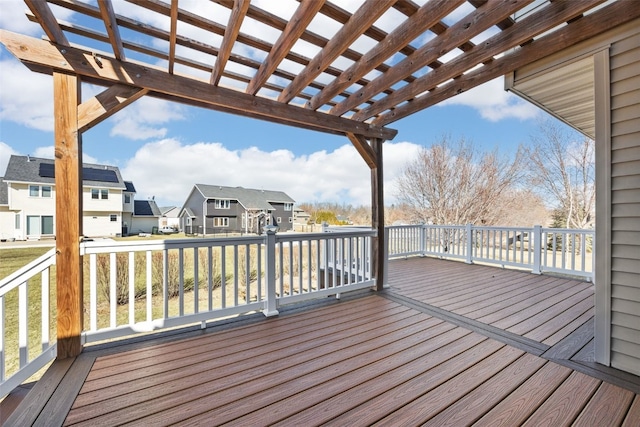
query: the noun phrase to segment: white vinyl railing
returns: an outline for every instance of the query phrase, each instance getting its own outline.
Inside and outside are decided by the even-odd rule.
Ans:
[[[53,315],[50,300],[52,294],[50,285],[55,263],[55,248],[0,281],[0,399],[38,371],[55,358],[56,352],[55,337],[51,337],[51,330]],[[13,320],[12,324],[18,327],[9,328],[5,326],[9,319]],[[37,300],[32,299],[37,295]]]
[[[83,243],[82,252],[88,267],[88,285],[84,339],[86,343],[132,335],[137,333],[202,322],[204,328],[209,320],[261,310],[267,316],[278,314],[279,305],[371,287],[375,284],[371,276],[371,238],[376,234],[372,230],[335,233],[313,234],[278,234],[269,231],[265,236],[205,239],[182,239],[112,243],[96,242]]]
[[[563,229],[545,228],[539,226],[529,227],[489,227],[468,225],[464,226],[426,225],[395,226],[387,227],[387,235],[389,258],[405,257],[414,255],[429,256],[462,260],[468,263],[478,262],[527,269],[537,274],[553,272],[576,276],[592,281],[594,276],[593,252],[594,230]]]

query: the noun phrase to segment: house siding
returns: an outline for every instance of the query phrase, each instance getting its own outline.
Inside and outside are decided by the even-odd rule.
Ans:
[[[271,223],[278,226],[280,231],[288,231],[293,229],[293,205],[292,210],[286,211],[284,208],[286,203],[276,202],[270,202],[270,204],[276,209],[271,212],[272,221]],[[281,222],[277,222],[277,218],[281,218]]]
[[[640,72],[640,29],[634,33],[612,43],[610,50],[611,151],[611,279],[611,349],[610,362],[611,366],[640,376]]]
[[[115,236],[122,233],[122,216],[120,211],[115,211],[106,213],[101,211],[87,211],[85,210],[83,214],[83,235],[87,237],[102,237]],[[117,215],[117,221],[111,221],[110,215],[112,214]]]
[[[229,209],[225,209],[215,208],[215,199],[207,199],[206,230],[206,234],[217,234],[227,232],[243,232],[241,218],[242,220],[242,215],[245,211],[237,200],[230,200],[230,205]],[[226,227],[214,226],[214,218],[228,218],[228,226]]]
[[[16,232],[21,230],[15,230],[15,217],[16,213],[13,211],[9,211],[8,206],[0,206],[0,240],[16,239]]]
[[[190,234],[202,233],[203,219],[203,203],[205,200],[204,196],[196,189],[194,189],[189,196],[184,204],[183,209],[188,209],[192,211],[195,216],[196,217],[192,219],[191,226],[187,226],[186,220],[182,227],[185,231],[185,233]]]

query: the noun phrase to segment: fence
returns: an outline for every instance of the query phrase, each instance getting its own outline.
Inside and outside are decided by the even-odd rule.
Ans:
[[[393,226],[387,228],[389,258],[405,257],[415,255],[426,256],[428,255],[451,259],[458,259],[470,263],[477,262],[528,269],[537,274],[551,272],[560,273],[583,278],[592,281],[594,276],[593,252],[594,230],[588,230],[544,228],[540,226],[528,227],[481,227],[470,225],[463,226],[427,225]]]

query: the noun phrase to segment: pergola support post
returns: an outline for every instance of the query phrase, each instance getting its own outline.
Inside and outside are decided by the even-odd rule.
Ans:
[[[375,274],[376,280],[375,291],[382,291],[386,284],[386,252],[385,226],[384,213],[384,200],[383,195],[384,191],[383,178],[383,144],[384,140],[379,138],[371,138],[371,147],[375,155],[375,167],[371,167],[372,215],[372,228],[377,229],[377,237],[374,238],[373,245],[373,267]]]
[[[78,76],[53,72],[54,96],[54,113],[56,213],[55,229],[56,239],[57,324],[57,358],[61,359],[78,356],[82,351],[81,335],[83,323],[83,264],[79,244],[82,233],[82,148],[81,134],[78,129],[78,106],[81,100],[80,87],[80,80]]]

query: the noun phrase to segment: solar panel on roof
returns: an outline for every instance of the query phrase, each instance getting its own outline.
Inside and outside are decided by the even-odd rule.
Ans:
[[[114,170],[83,167],[82,170],[82,176],[83,180],[100,182],[117,183],[119,182],[116,172]],[[43,178],[55,178],[55,173],[54,164],[48,163],[41,163],[39,166],[39,176]]]
[[[39,176],[43,178],[53,178],[55,177],[54,168],[54,164],[48,163],[40,163],[39,168]]]
[[[83,168],[82,172],[83,174],[83,180],[103,182],[118,183],[118,178],[116,173],[112,170],[107,169],[87,168]]]

